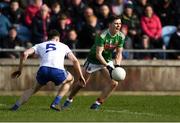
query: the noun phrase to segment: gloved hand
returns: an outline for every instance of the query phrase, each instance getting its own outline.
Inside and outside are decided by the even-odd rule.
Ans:
[[[111,75],[113,68],[109,65],[106,66],[106,68],[108,69],[111,79],[112,77],[112,75]]]

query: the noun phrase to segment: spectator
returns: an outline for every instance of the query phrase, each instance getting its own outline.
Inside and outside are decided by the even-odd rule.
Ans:
[[[61,42],[63,42],[63,43],[67,40],[68,30],[71,28],[69,24],[68,25],[69,18],[66,16],[68,15],[62,14],[60,16],[59,14],[58,20],[56,24],[55,29],[58,30],[61,36]]]
[[[4,12],[5,14],[9,19],[14,26],[16,26],[17,31],[17,35],[20,40],[26,42],[26,41],[30,41],[31,39],[31,33],[29,29],[25,26],[23,25],[24,11],[20,8],[19,3],[19,1],[17,0],[11,0],[10,5],[10,7],[5,11]]]
[[[124,5],[126,6],[125,7],[124,12],[122,16],[122,22],[123,24],[128,26],[128,34],[133,41],[133,44],[134,48],[137,48],[139,44],[139,42],[138,41],[141,33],[140,22],[139,18],[137,16],[134,12],[134,7],[132,3],[128,3]]]
[[[23,22],[23,15],[24,13],[22,9],[20,8],[18,0],[13,0],[10,2],[10,6],[4,13],[8,18],[12,24],[19,24]]]
[[[82,23],[83,17],[83,12],[86,6],[83,2],[82,0],[71,0],[71,2],[68,8],[67,7],[68,15],[70,15],[71,18],[74,25],[80,25],[81,21]],[[78,28],[77,26],[76,28]]]
[[[77,39],[78,36],[76,30],[72,29],[71,28],[68,32],[67,41],[64,43],[69,46],[70,49],[76,49],[76,46],[78,42],[78,37]]]
[[[160,0],[158,4],[155,8],[155,11],[160,18],[161,22],[163,27],[167,25],[175,25],[175,19],[174,21],[175,17],[174,19],[175,13],[175,6],[172,2],[172,0]]]
[[[159,17],[155,14],[154,14],[152,6],[148,5],[145,8],[145,14],[146,15],[142,16],[141,20],[141,24],[144,35],[145,33],[149,38],[150,36],[151,42],[154,48],[159,48],[161,47],[162,49],[162,44],[160,42],[162,32],[162,28],[161,23]]]
[[[32,36],[31,30],[26,26],[22,24],[15,24],[17,25],[13,25],[15,26],[17,31],[17,35],[20,40],[25,43],[27,42],[31,42]]]
[[[150,37],[150,43],[153,48],[158,49],[165,49],[165,46],[162,40],[162,36],[161,38],[162,32],[162,28],[161,23],[159,18],[153,11],[153,9],[151,5],[147,5],[145,8],[145,14],[146,15],[142,16],[141,20],[141,24],[143,32],[143,33],[149,37]],[[159,58],[165,57],[160,53],[160,54],[158,53],[157,55],[156,53],[154,57]]]
[[[24,44],[22,44],[22,42],[18,39],[17,34],[16,28],[14,27],[12,27],[9,31],[8,35],[2,39],[2,46],[1,46],[2,48],[13,49],[24,49]],[[11,58],[15,59],[13,58],[18,58],[20,54],[16,52],[5,52],[1,54],[2,56],[0,57],[7,58]]]
[[[93,15],[94,15],[94,10],[90,7],[86,7],[83,13],[84,17],[84,19],[85,19]]]
[[[159,8],[157,9],[156,10],[156,11],[160,18],[162,23],[162,35],[163,41],[166,46],[166,48],[170,46],[167,45],[169,45],[169,41],[172,34],[176,31],[175,20],[176,19],[175,16],[175,6],[172,2],[172,0],[161,0],[159,3],[155,8]]]
[[[33,4],[32,3],[33,0],[18,0],[22,9],[26,9],[29,4]]]
[[[32,2],[34,3],[28,6],[27,7],[25,11],[25,23],[29,28],[31,26],[33,17],[35,16],[40,9],[42,4],[42,0],[35,0]]]
[[[93,0],[93,1],[90,5],[90,7],[92,7],[96,16],[99,17],[99,13],[100,15],[99,10],[99,9],[104,3],[105,5],[105,0]]]
[[[85,49],[90,49],[93,44],[95,40],[96,35],[96,33],[97,35],[100,30],[100,26],[98,25],[98,21],[97,17],[93,15],[93,16],[88,17],[85,24],[82,28],[82,29],[79,34],[79,37],[78,48]],[[87,54],[80,53],[79,55],[82,59],[82,57],[85,58]]]
[[[112,3],[111,3],[110,7],[111,6],[112,15],[113,14],[118,16],[122,15],[124,8],[124,0],[116,0]]]
[[[78,22],[76,26],[76,30],[79,32],[82,28],[82,27],[85,23],[86,22],[86,18],[90,17],[90,16],[94,15],[94,12],[92,8],[90,7],[86,7],[83,12],[83,20]]]
[[[50,21],[49,14],[49,7],[48,9],[47,5],[43,4],[45,5],[42,5],[40,10],[33,19],[32,22],[32,43],[35,44],[40,43],[46,40],[47,40],[48,36],[47,37],[47,33],[49,30]]]
[[[151,45],[150,44],[150,39],[147,35],[143,35],[141,39],[140,48],[140,49],[149,50],[147,49],[152,49]],[[135,58],[146,60],[154,59],[153,58],[153,54],[148,52],[143,52],[141,53],[136,53],[136,57]]]
[[[170,41],[170,49],[180,50],[180,22],[177,27],[177,31],[171,36]],[[170,54],[169,58],[170,57],[172,59],[179,59],[180,61],[180,52],[178,52],[176,53]]]
[[[11,26],[11,24],[8,18],[2,14],[2,9],[0,5],[0,38],[2,38],[8,35],[8,32]]]
[[[11,0],[1,0],[0,5],[1,9],[3,9],[3,10],[8,8],[10,4]]]
[[[110,14],[110,10],[108,6],[108,5],[105,4],[101,6],[100,9],[99,21],[100,27],[101,25],[101,30],[103,30],[107,28],[108,28],[108,19],[111,13]]]
[[[128,26],[126,25],[122,25],[121,30],[121,32],[125,35],[125,39],[123,40],[125,40],[124,49],[133,49],[133,43],[132,39],[128,36]],[[126,59],[133,59],[133,53],[127,52],[124,51],[123,54],[123,58]]]
[[[51,14],[50,19],[51,17],[51,23],[50,28],[54,29],[56,25],[55,25],[58,20],[58,16],[62,13],[61,6],[62,5],[58,2],[54,2],[51,6],[51,11],[50,16]]]
[[[141,16],[142,18],[146,5],[148,5],[148,0],[138,0],[134,2],[135,6],[135,12],[140,20]]]
[[[175,25],[177,26],[179,24],[180,16],[180,1],[178,0],[174,0],[173,2],[175,6],[175,18],[174,16],[175,20]]]

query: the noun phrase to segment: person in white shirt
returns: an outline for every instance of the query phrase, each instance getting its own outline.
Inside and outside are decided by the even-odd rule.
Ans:
[[[20,98],[11,108],[11,110],[15,111],[23,104],[28,101],[29,98],[35,93],[43,86],[47,84],[50,81],[55,82],[53,83],[57,86],[61,85],[58,91],[58,93],[51,105],[50,108],[57,111],[61,111],[60,110],[59,104],[61,99],[68,91],[74,80],[74,77],[69,72],[65,70],[64,66],[64,62],[65,56],[71,61],[72,61],[74,68],[78,76],[80,76],[80,80],[82,85],[85,86],[85,80],[82,74],[79,62],[68,46],[60,42],[60,36],[59,32],[55,30],[52,30],[49,32],[49,36],[48,36],[50,40],[47,41],[36,45],[24,51],[20,59],[19,67],[17,71],[13,72],[11,75],[12,78],[17,78],[21,75],[23,67],[24,62],[27,60],[28,56],[34,54],[34,53],[38,55],[40,59],[40,65],[36,78],[37,82],[35,83],[33,87],[25,91],[23,95]]]

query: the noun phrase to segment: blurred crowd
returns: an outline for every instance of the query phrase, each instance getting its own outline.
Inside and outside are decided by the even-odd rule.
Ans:
[[[65,43],[72,49],[89,49],[93,45],[96,35],[108,27],[108,16],[113,15],[121,16],[122,22],[122,26],[121,31],[126,35],[124,49],[164,49],[162,50],[171,49],[180,50],[180,0],[0,0],[0,48],[21,49],[25,49],[42,42],[48,39],[48,33],[51,29],[55,29],[59,31],[61,35],[61,42]],[[161,52],[159,53],[141,53],[123,52],[124,59],[180,59],[180,53],[172,53],[170,54]],[[18,58],[19,56],[18,52],[0,52],[0,58]],[[87,54],[79,54],[75,54],[80,58],[85,58]]]

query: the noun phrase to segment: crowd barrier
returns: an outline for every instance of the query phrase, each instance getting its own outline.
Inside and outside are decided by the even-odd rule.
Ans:
[[[123,60],[122,65],[122,67],[126,70],[127,74],[126,78],[124,81],[120,82],[116,90],[117,91],[179,91],[180,89],[180,62],[177,60]],[[24,90],[30,87],[34,83],[36,75],[37,69],[38,71],[39,60],[37,59],[29,59],[27,60],[25,65],[21,76],[17,79],[11,79],[10,74],[17,69],[19,61],[19,59],[11,60],[13,59],[0,59],[0,91],[19,91]],[[96,75],[94,74],[90,82],[84,90],[91,91],[97,91],[106,86],[106,83],[104,79],[99,77],[100,73],[98,71]],[[76,75],[74,72],[72,64],[69,60],[65,60],[65,65],[66,69],[72,73],[74,76],[75,74],[75,78],[77,81]],[[49,91],[58,89],[51,83],[47,83],[49,84],[43,88],[42,89],[42,90]],[[83,65],[84,61],[84,59],[80,59],[80,64]]]

